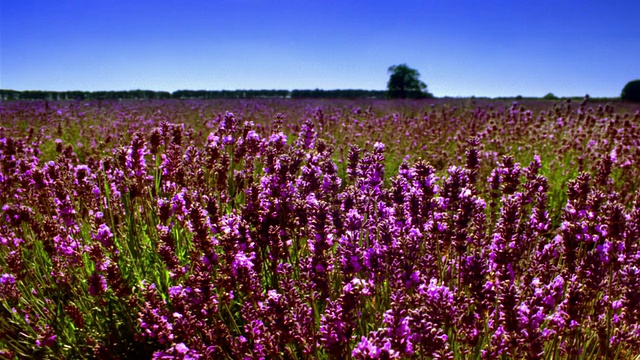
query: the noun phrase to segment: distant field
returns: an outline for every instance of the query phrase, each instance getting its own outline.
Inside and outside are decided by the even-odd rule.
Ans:
[[[406,100],[235,100],[0,101],[0,357],[10,358],[307,359],[429,358],[484,359],[634,359],[640,352],[640,105],[620,102],[457,99]]]

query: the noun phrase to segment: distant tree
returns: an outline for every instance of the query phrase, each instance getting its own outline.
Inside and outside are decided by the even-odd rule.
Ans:
[[[554,94],[550,92],[551,93],[546,94],[543,98],[543,99],[548,100],[558,100],[558,97],[554,95]]]
[[[427,85],[419,79],[420,73],[415,69],[411,68],[405,64],[398,65],[394,65],[388,68],[390,76],[387,86],[389,98],[419,98],[430,97],[430,94],[426,91]]]
[[[638,80],[634,80],[627,83],[623,89],[621,93],[621,99],[627,101],[636,102],[640,102],[640,79]]]

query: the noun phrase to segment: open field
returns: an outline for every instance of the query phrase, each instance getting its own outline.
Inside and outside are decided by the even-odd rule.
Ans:
[[[633,359],[640,356],[640,105],[553,101],[425,100],[270,100],[167,100],[79,102],[0,102],[0,357],[12,358],[305,359],[431,358],[438,359]]]

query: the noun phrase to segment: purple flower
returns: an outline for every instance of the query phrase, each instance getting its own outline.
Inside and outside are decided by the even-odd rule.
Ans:
[[[98,274],[94,274],[89,277],[88,282],[89,286],[88,291],[91,296],[99,296],[103,294],[107,289],[107,284],[105,279],[102,275]]]
[[[374,343],[370,342],[365,336],[362,336],[360,342],[356,346],[352,352],[352,357],[359,359],[376,359],[380,358],[381,353],[381,349],[377,347]]]
[[[314,129],[314,124],[312,120],[308,119],[303,123],[300,133],[299,138],[297,142],[297,145],[306,150],[315,148],[314,147],[317,135],[316,131]]]
[[[270,136],[268,141],[271,145],[275,145],[276,148],[281,147],[286,147],[287,137],[284,133],[280,132]]]
[[[126,150],[125,165],[126,169],[130,171],[135,177],[142,179],[146,179],[147,175],[146,163],[145,156],[151,153],[146,146],[146,142],[141,132],[137,132],[132,139],[131,144]]]
[[[348,213],[345,222],[345,226],[347,230],[352,232],[360,230],[362,226],[363,218],[358,212],[356,209],[351,209]]]
[[[6,286],[15,284],[15,279],[13,275],[4,273],[1,277],[0,275],[0,286]]]
[[[36,345],[39,347],[53,347],[55,344],[57,336],[54,334],[52,334],[37,340],[36,341]]]
[[[196,352],[188,348],[185,344],[181,342],[172,346],[172,347],[165,351],[158,351],[153,354],[153,359],[164,360],[196,360],[201,358],[202,356]]]
[[[189,348],[183,343],[179,343],[174,346],[174,349],[179,353],[184,355],[185,354],[189,351]]]
[[[454,300],[454,295],[448,287],[438,285],[438,279],[432,278],[428,285],[423,284],[419,286],[419,292],[424,295],[432,304],[436,304],[440,307],[444,307],[452,305]]]
[[[239,272],[243,269],[252,270],[254,265],[251,258],[246,255],[244,251],[239,251],[234,257],[233,263],[232,263],[231,267],[233,274],[237,276]]]
[[[232,135],[228,135],[223,137],[222,142],[223,145],[233,145],[234,143],[234,139]]]
[[[15,278],[12,274],[5,273],[0,276],[0,299],[7,299],[16,300],[20,297],[20,293],[16,285]]]
[[[378,142],[376,142],[373,147],[374,147],[374,151],[380,153],[384,152],[385,147],[384,143]]]
[[[622,300],[615,300],[617,301],[613,301],[611,305],[613,310],[617,310],[622,308],[623,307],[623,303]]]
[[[93,240],[97,240],[106,248],[111,248],[113,245],[113,235],[109,227],[105,224],[101,224],[98,229],[97,234],[93,236]]]

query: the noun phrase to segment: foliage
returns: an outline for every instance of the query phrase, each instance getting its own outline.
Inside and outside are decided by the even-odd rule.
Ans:
[[[558,97],[556,96],[552,93],[550,93],[546,94],[543,98],[545,100],[558,100]]]
[[[427,85],[419,79],[420,77],[418,70],[411,68],[405,64],[401,64],[397,65],[394,65],[388,68],[390,76],[387,86],[389,98],[421,98],[428,97],[431,95],[426,91]]]
[[[314,89],[316,90],[292,90],[289,97],[300,99],[300,98],[309,99],[313,98],[336,99],[353,99],[376,98],[380,99],[386,97],[386,91],[378,90],[341,89],[328,90]]]
[[[640,102],[640,79],[638,80],[634,80],[627,83],[623,89],[621,93],[621,99],[627,101],[636,102]]]
[[[171,93],[163,91],[139,90],[121,91],[21,91],[0,89],[0,100],[96,100],[119,99],[233,99],[291,98],[331,98],[335,99],[386,98],[386,91],[378,90],[343,89],[333,90],[323,90],[319,89],[311,90],[207,90],[178,90]]]
[[[640,113],[620,113],[610,105],[538,102],[525,104],[490,102],[386,101],[231,101],[158,100],[134,102],[11,102],[0,107],[0,280],[0,356],[7,358],[147,358],[164,359],[253,358],[332,359],[410,358],[627,359],[640,352],[640,242],[640,154],[636,140],[640,125]]]

